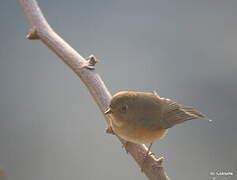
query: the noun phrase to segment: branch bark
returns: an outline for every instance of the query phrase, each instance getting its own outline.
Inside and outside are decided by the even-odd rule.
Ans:
[[[29,22],[30,26],[30,31],[26,38],[33,40],[38,39],[40,40],[71,68],[80,78],[86,86],[103,114],[105,110],[108,106],[111,99],[111,95],[99,75],[93,69],[95,62],[93,58],[92,61],[84,59],[83,57],[68,44],[57,34],[53,30],[48,23],[42,13],[36,1],[37,0],[19,0],[22,7]],[[122,144],[126,147],[126,151],[131,154],[136,163],[141,167],[143,166],[143,171],[147,177],[151,180],[168,180],[167,176],[162,165],[163,157],[158,159],[153,155],[149,155],[145,162],[143,163],[144,157],[147,151],[147,147],[144,145],[140,145],[127,142],[122,139],[118,137]],[[104,116],[108,124],[109,122],[109,118]]]

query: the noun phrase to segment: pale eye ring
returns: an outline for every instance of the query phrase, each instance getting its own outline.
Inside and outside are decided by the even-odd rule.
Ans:
[[[128,108],[128,106],[127,105],[123,105],[121,108],[121,111],[122,113],[126,113]]]

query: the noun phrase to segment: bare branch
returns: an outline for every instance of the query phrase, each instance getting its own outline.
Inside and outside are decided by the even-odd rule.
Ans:
[[[47,46],[65,62],[80,78],[86,86],[99,107],[102,113],[104,112],[108,105],[111,99],[111,95],[103,82],[98,74],[93,70],[96,63],[96,59],[93,55],[87,60],[85,59],[58,35],[56,34],[47,22],[42,13],[35,0],[20,0],[21,5],[30,24],[31,32],[27,36],[28,39],[39,39]],[[167,176],[162,165],[163,158],[157,159],[153,155],[149,155],[144,164],[143,170],[147,177],[152,180],[168,180]],[[127,142],[118,137],[122,144],[126,145],[126,149],[131,155],[140,167],[142,166],[143,160],[146,153],[147,149],[145,145],[140,145]],[[106,116],[105,118],[108,124],[109,120]]]

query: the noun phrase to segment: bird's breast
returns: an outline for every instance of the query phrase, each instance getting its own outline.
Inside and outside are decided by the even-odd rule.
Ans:
[[[166,134],[167,130],[167,129],[156,130],[152,130],[139,127],[138,127],[130,121],[129,123],[129,121],[119,124],[115,122],[119,122],[115,120],[112,120],[111,124],[112,128],[115,133],[116,134],[125,140],[128,141],[138,144],[144,144],[153,142],[160,139],[161,138]]]

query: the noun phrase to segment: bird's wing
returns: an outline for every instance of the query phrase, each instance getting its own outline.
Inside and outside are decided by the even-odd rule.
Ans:
[[[162,113],[161,126],[166,129],[171,127],[177,124],[179,124],[189,120],[199,118],[204,119],[208,118],[205,115],[199,112],[193,108],[176,103],[176,102],[166,98],[162,98],[158,97],[162,102],[163,106],[162,107]]]
[[[207,119],[207,117],[193,108],[176,103],[176,102],[166,98],[160,97],[156,92],[152,93],[157,97],[155,98],[149,99],[149,101],[144,101],[144,98],[142,102],[142,103],[137,103],[137,104],[139,111],[144,112],[139,114],[139,119],[135,119],[131,122],[136,124],[136,126],[139,127],[150,130],[158,130],[167,129],[173,127],[174,125],[182,123],[189,120],[194,119],[200,118],[203,119]],[[132,117],[136,117],[135,115]],[[143,110],[146,109],[146,111]]]

